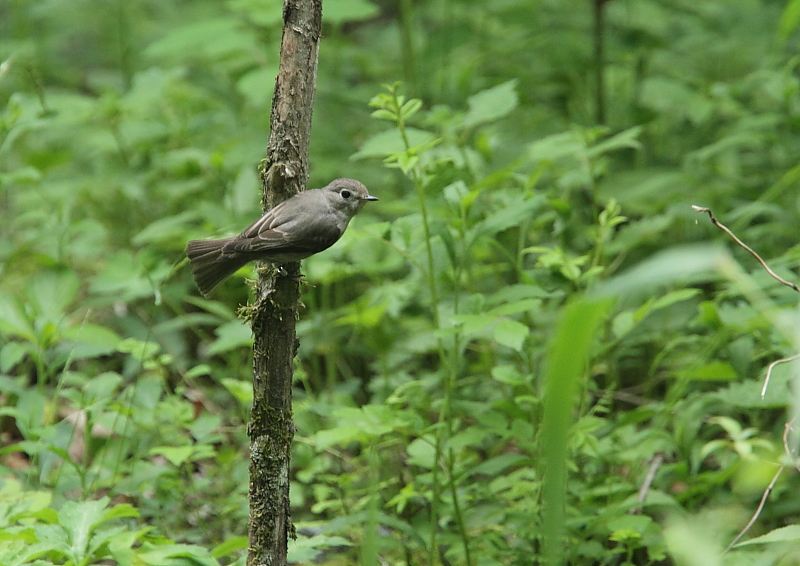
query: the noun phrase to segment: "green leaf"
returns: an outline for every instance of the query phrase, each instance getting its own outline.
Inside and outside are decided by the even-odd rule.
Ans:
[[[800,541],[800,525],[794,524],[775,529],[763,535],[755,537],[746,541],[737,543],[735,547],[739,547],[757,544],[762,544],[788,542],[796,542]]]
[[[338,547],[347,547],[353,545],[348,540],[338,536],[316,535],[312,537],[300,537],[289,541],[287,560],[292,563],[301,564],[309,564],[314,563],[321,554],[327,549]]]
[[[407,420],[402,414],[387,406],[373,404],[358,408],[348,407],[342,407],[335,409],[333,416],[336,421],[336,426],[320,431],[314,435],[314,441],[318,449],[323,449],[336,445],[345,445],[355,442],[364,443],[388,433],[398,428],[407,426]]]
[[[138,560],[149,566],[219,566],[218,561],[205,549],[199,546],[183,544],[165,544],[159,545],[145,544],[136,556]]]
[[[529,327],[515,320],[503,318],[494,326],[493,333],[494,338],[498,343],[511,348],[517,351],[521,351],[525,339],[530,332]]]
[[[699,289],[686,288],[688,289],[679,289],[668,293],[655,299],[649,306],[646,311],[648,313],[665,308],[672,305],[692,298],[701,293]],[[645,312],[640,313],[638,311],[636,316],[641,317]]]
[[[108,294],[118,301],[129,301],[138,298],[148,297],[152,295],[153,289],[152,283],[143,275],[142,266],[139,258],[126,249],[118,252],[106,260],[99,271],[91,280],[91,292],[99,294]]]
[[[643,536],[649,527],[654,524],[653,520],[649,516],[643,515],[635,515],[627,514],[608,520],[607,527],[610,532],[609,540],[623,540],[631,535],[621,536],[621,532],[634,533],[639,537]]]
[[[338,25],[346,22],[366,20],[378,15],[379,11],[379,7],[367,0],[336,0],[336,1],[326,5],[324,10],[322,11],[323,21],[329,23]]]
[[[392,122],[396,122],[398,117],[396,113],[387,109],[379,108],[371,113],[372,117],[377,119],[390,121]]]
[[[640,89],[639,100],[644,107],[669,116],[673,119],[685,118],[694,124],[701,124],[710,118],[713,113],[713,106],[710,100],[684,83],[675,79],[655,76],[647,78],[642,82]]]
[[[427,469],[432,469],[435,463],[435,447],[431,438],[416,438],[407,446],[406,451],[408,455],[408,463],[417,466]]]
[[[370,158],[384,158],[390,155],[405,151],[404,141],[399,131],[395,129],[391,129],[376,134],[366,140],[361,146],[358,152],[352,155],[350,159],[355,160]],[[415,128],[407,127],[406,132],[410,146],[413,147],[422,146],[433,142],[436,138],[432,133]]]
[[[259,26],[268,27],[277,26],[281,24],[283,20],[282,0],[228,0],[228,5],[231,9]]]
[[[684,379],[696,381],[731,381],[736,379],[738,375],[734,368],[728,362],[717,361],[713,361],[700,365],[678,371],[678,376]]]
[[[112,400],[114,393],[122,382],[123,378],[118,373],[112,372],[104,372],[104,373],[94,376],[86,383],[83,389],[88,400],[92,402],[104,402]]]
[[[119,352],[130,354],[135,359],[141,362],[151,359],[157,355],[161,350],[160,345],[156,342],[151,340],[143,341],[133,338],[126,338],[118,341],[117,348]]]
[[[248,548],[248,537],[244,536],[233,536],[216,546],[211,551],[211,555],[215,558],[221,558],[230,555],[234,553]]]
[[[79,563],[88,558],[89,542],[90,536],[95,527],[103,522],[105,513],[109,500],[104,497],[99,500],[78,502],[67,501],[58,512],[59,523],[68,535],[71,554]]]
[[[102,522],[106,522],[123,518],[135,518],[140,516],[138,510],[130,504],[124,503],[126,504],[118,504],[104,512],[102,518]]]
[[[249,407],[252,405],[253,397],[252,382],[229,378],[223,378],[221,382],[231,395],[245,407]]]
[[[638,139],[642,131],[642,126],[635,126],[591,146],[587,151],[587,156],[591,158],[599,156],[603,154],[622,149],[641,149],[641,144]]]
[[[178,467],[188,460],[194,454],[195,450],[194,446],[190,445],[184,446],[160,446],[152,448],[149,452],[151,454],[164,456],[169,462]]]
[[[52,500],[52,493],[47,491],[26,491],[20,482],[10,477],[0,479],[0,517],[0,533],[6,527],[26,517],[31,516],[47,508]]]
[[[544,415],[542,425],[542,451],[544,475],[543,498],[544,508],[543,529],[545,556],[551,563],[556,563],[561,547],[561,534],[564,528],[567,476],[567,445],[573,417],[573,409],[580,385],[598,329],[610,305],[610,300],[601,301],[582,298],[570,303],[563,309],[553,335],[549,348],[545,373]]]
[[[494,235],[507,229],[517,227],[527,219],[539,208],[544,204],[544,198],[537,196],[532,198],[528,198],[523,200],[519,199],[508,203],[508,205],[493,211],[487,215],[484,219],[479,222],[469,231],[470,239],[476,239]]]
[[[612,327],[615,336],[619,338],[630,332],[639,323],[650,314],[654,312],[668,307],[672,305],[692,298],[701,292],[696,289],[680,289],[668,293],[657,298],[651,299],[634,311],[624,311],[618,314],[613,320]]]
[[[529,378],[522,374],[515,366],[506,364],[508,365],[499,365],[492,368],[491,373],[492,377],[499,382],[511,385],[523,385],[529,382]]]
[[[800,25],[800,0],[788,0],[781,15],[778,28],[780,35],[783,39],[787,39]]]
[[[47,399],[41,390],[28,388],[19,393],[19,396],[15,407],[16,425],[25,438],[39,437],[42,432],[42,427],[47,417]]]
[[[82,359],[102,356],[116,351],[121,339],[114,331],[104,326],[87,323],[67,329],[63,332],[63,337],[73,344],[68,350],[72,357],[76,359]]]
[[[569,157],[571,158],[582,154],[586,148],[583,139],[575,132],[570,131],[548,136],[529,144],[528,149],[529,156],[536,162],[552,162]]]
[[[207,364],[199,364],[187,370],[185,374],[186,378],[189,379],[201,376],[212,375],[211,367]]]
[[[29,351],[29,347],[26,345],[19,342],[9,341],[0,349],[0,372],[7,372],[22,360]]]
[[[148,225],[132,238],[132,243],[137,246],[142,246],[147,244],[169,242],[181,241],[186,233],[188,226],[198,218],[199,214],[197,211],[185,211],[178,214],[157,219]]]
[[[39,543],[35,542],[35,535],[33,541],[26,540],[23,533],[16,532],[13,539],[9,540],[3,540],[0,546],[0,564],[6,566],[49,565],[54,563],[50,561],[42,562],[36,560],[44,557],[56,549],[45,543]]]
[[[217,17],[207,20],[193,21],[170,29],[165,36],[149,45],[144,52],[146,56],[154,60],[168,60],[181,61],[192,58],[205,57],[219,60],[252,52],[257,49],[258,43],[250,31],[243,27],[237,18],[218,15]]]
[[[0,296],[0,332],[8,335],[12,335],[32,343],[36,343],[36,335],[32,324],[26,315],[21,305],[9,296]]]
[[[510,468],[520,465],[524,462],[528,462],[529,458],[521,454],[511,453],[507,453],[487,459],[471,469],[471,474],[480,475],[486,475],[492,477],[505,472]]]
[[[517,79],[514,79],[475,94],[468,99],[468,109],[461,126],[465,128],[473,127],[480,124],[497,120],[511,113],[518,106],[518,96],[516,90]]]
[[[274,65],[261,65],[243,74],[236,83],[236,90],[255,108],[262,108],[266,107],[271,99],[274,89],[276,76],[278,72],[278,67]],[[254,188],[257,185],[254,183],[247,188],[251,194],[255,193]],[[247,171],[252,171],[252,168],[248,168]]]
[[[793,377],[791,367],[777,366],[773,373],[764,399],[761,398],[762,381],[753,379],[733,382],[726,387],[715,392],[712,397],[719,400],[724,406],[762,410],[789,407],[793,398],[791,387]],[[763,379],[763,371],[760,377]]]
[[[235,320],[235,316],[232,310],[226,305],[221,302],[207,299],[197,296],[186,296],[184,301],[217,316],[220,320],[225,321]]]
[[[541,299],[523,299],[521,300],[513,301],[502,304],[489,310],[488,313],[493,316],[506,316],[520,313],[533,312],[541,306]]]
[[[633,311],[623,311],[614,317],[612,324],[612,332],[616,338],[620,338],[626,335],[636,326],[636,322]]]
[[[419,99],[411,99],[400,107],[400,114],[404,121],[407,121],[422,108],[422,101]]]
[[[703,244],[675,247],[662,251],[597,287],[593,292],[598,295],[615,296],[624,296],[653,290],[654,288],[688,280],[695,281],[707,280],[716,278],[715,272],[733,261],[727,251],[719,246]]]
[[[80,285],[77,277],[72,271],[46,271],[40,273],[34,278],[31,286],[28,290],[28,296],[37,313],[44,316],[47,320],[58,321],[66,312],[67,308],[75,299]]]
[[[215,331],[217,339],[212,342],[207,351],[208,355],[215,355],[251,345],[252,330],[240,320],[236,319],[219,326]]]

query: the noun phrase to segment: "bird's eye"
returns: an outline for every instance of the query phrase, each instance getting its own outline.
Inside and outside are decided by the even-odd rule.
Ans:
[[[342,190],[340,193],[342,197],[342,198],[346,199],[350,198],[351,194],[351,192],[347,190]]]

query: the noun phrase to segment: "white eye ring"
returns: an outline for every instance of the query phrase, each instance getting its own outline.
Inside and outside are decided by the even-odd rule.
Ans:
[[[351,195],[351,192],[347,190],[342,190],[340,193],[343,199],[349,199]]]

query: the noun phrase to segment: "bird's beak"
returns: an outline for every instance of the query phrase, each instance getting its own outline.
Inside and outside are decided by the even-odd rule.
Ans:
[[[366,201],[378,201],[379,199],[378,197],[370,195],[368,195],[363,199]]]

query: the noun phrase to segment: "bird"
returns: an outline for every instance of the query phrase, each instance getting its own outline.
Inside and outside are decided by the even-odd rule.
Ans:
[[[203,296],[208,296],[215,287],[249,261],[259,260],[279,264],[298,261],[325,250],[339,240],[353,217],[367,202],[379,200],[359,181],[347,178],[338,178],[321,188],[302,191],[265,212],[261,217],[236,236],[220,239],[192,240],[187,243],[186,252],[197,287]]]

